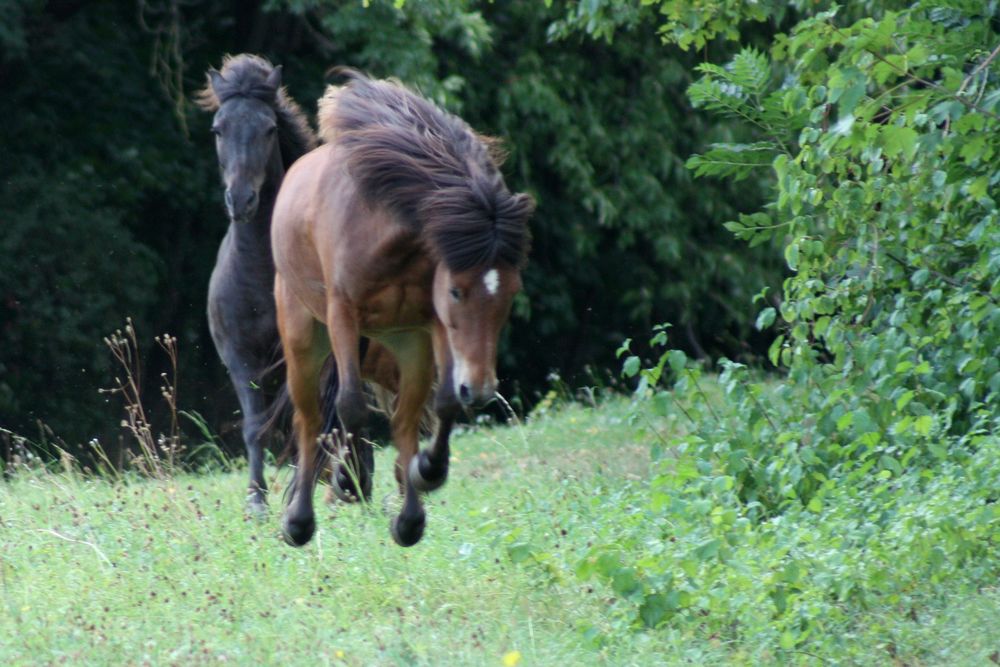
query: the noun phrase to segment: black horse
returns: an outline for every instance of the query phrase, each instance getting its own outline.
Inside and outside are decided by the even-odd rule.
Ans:
[[[248,509],[255,514],[266,512],[266,485],[263,473],[263,442],[277,397],[281,394],[284,372],[280,369],[281,355],[273,292],[275,274],[270,237],[270,221],[276,194],[290,164],[317,145],[317,139],[300,109],[281,86],[281,68],[255,55],[244,54],[226,58],[221,71],[208,69],[208,84],[197,98],[201,108],[214,113],[212,128],[225,191],[225,203],[231,224],[220,246],[208,291],[208,324],[218,353],[228,371],[239,400],[243,417],[242,430],[249,466]]]

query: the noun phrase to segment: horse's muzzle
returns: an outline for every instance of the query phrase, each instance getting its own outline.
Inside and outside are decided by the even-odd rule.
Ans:
[[[477,389],[472,389],[467,383],[461,383],[458,388],[458,397],[459,401],[464,407],[471,408],[482,408],[496,398],[496,387],[494,383],[490,383]]]
[[[250,220],[256,212],[258,201],[258,191],[247,188],[234,189],[230,188],[225,190],[225,202],[228,214],[233,221],[240,222],[245,222]]]

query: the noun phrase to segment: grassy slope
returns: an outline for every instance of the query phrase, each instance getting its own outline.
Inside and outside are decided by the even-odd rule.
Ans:
[[[429,501],[429,529],[419,546],[405,551],[392,544],[381,504],[393,491],[389,473],[393,452],[385,451],[377,458],[376,507],[321,507],[318,535],[306,549],[294,550],[278,540],[276,515],[261,525],[241,516],[243,473],[180,477],[169,483],[134,481],[116,484],[53,474],[34,475],[0,486],[0,664],[67,659],[72,663],[213,662],[222,657],[244,663],[394,664],[498,664],[511,651],[520,651],[526,664],[562,664],[566,660],[594,661],[596,649],[587,645],[576,630],[582,621],[600,622],[607,602],[580,583],[543,587],[532,574],[512,564],[499,540],[506,518],[528,500],[545,500],[567,486],[584,492],[595,483],[643,475],[649,458],[628,437],[619,406],[597,416],[579,407],[526,428],[485,431],[457,437],[451,482]],[[540,514],[533,518],[543,525],[552,519]]]
[[[169,482],[127,481],[115,484],[50,473],[27,475],[0,487],[0,665],[67,661],[72,664],[192,664],[225,661],[246,664],[504,664],[504,660],[529,665],[673,663],[681,653],[700,656],[699,662],[744,661],[748,655],[767,656],[767,649],[721,645],[710,637],[685,636],[665,630],[634,632],[617,623],[610,593],[601,584],[576,580],[573,565],[642,491],[649,465],[648,446],[626,422],[626,405],[618,400],[595,410],[572,405],[521,428],[482,430],[456,437],[451,482],[429,501],[429,526],[423,542],[409,550],[399,549],[389,540],[383,502],[392,502],[391,451],[379,454],[375,507],[322,507],[316,539],[302,551],[289,548],[278,540],[276,515],[263,524],[245,520],[240,513],[243,473],[180,477]],[[1000,595],[989,592],[926,609],[918,623],[899,616],[884,622],[905,626],[911,642],[897,647],[902,661],[906,654],[923,656],[906,664],[975,664],[1000,646]],[[526,559],[518,544],[545,544],[544,560]],[[886,664],[886,653],[872,653],[872,664]],[[605,637],[604,644],[587,639],[596,633]]]

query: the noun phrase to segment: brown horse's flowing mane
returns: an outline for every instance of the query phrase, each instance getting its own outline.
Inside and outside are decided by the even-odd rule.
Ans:
[[[432,253],[454,272],[501,263],[519,268],[526,260],[530,239],[527,223],[535,205],[530,195],[510,193],[497,166],[502,160],[496,143],[475,133],[465,122],[396,82],[371,79],[356,71],[339,67],[336,72],[349,78],[347,85],[329,90],[320,103],[319,121],[323,139],[344,149],[346,165],[363,198],[372,206],[383,206],[420,231]]]
[[[299,157],[316,147],[318,141],[305,115],[283,86],[275,90],[265,83],[275,67],[266,59],[252,54],[241,54],[236,56],[226,55],[220,73],[225,83],[221,90],[216,90],[212,85],[210,76],[206,74],[207,85],[196,94],[195,101],[202,110],[214,113],[228,100],[240,97],[259,100],[273,107],[278,123],[278,133],[283,162],[286,169]]]

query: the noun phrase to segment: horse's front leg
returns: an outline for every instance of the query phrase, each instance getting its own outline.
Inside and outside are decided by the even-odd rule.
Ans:
[[[414,456],[408,467],[408,478],[415,489],[421,492],[429,492],[440,488],[447,479],[450,455],[449,439],[452,428],[461,410],[461,404],[455,394],[453,383],[449,381],[452,375],[452,359],[446,333],[442,325],[437,323],[433,332],[433,347],[438,373],[439,383],[434,402],[434,408],[438,421],[434,439],[431,446]]]
[[[418,453],[420,424],[433,382],[433,356],[430,339],[425,332],[416,332],[393,338],[387,341],[396,358],[400,373],[399,390],[396,409],[391,419],[393,440],[398,452],[395,469],[397,480],[404,495],[403,507],[390,526],[392,536],[399,546],[411,546],[420,540],[424,531],[426,519],[419,492],[407,473]]]
[[[247,512],[252,516],[260,517],[267,514],[267,489],[263,471],[263,440],[267,419],[267,410],[268,400],[261,390],[254,386],[254,380],[260,379],[248,373],[233,374],[233,382],[239,401],[243,417],[242,432],[246,449],[249,473],[249,484],[246,502]]]
[[[318,386],[326,348],[318,324],[304,305],[286,288],[278,276],[275,291],[279,326],[285,359],[287,387],[294,409],[293,424],[297,441],[298,457],[297,466],[282,524],[284,540],[292,546],[302,546],[312,538],[315,530],[315,516],[313,504],[313,494],[319,468],[317,440],[322,420]]]
[[[335,359],[337,377],[336,414],[341,426],[341,437],[345,445],[343,460],[334,466],[331,483],[334,493],[343,500],[350,501],[371,497],[373,457],[370,443],[363,437],[363,430],[367,422],[368,410],[361,374],[361,349],[359,344],[361,339],[356,314],[347,302],[334,295],[328,295],[327,321],[330,344]]]

